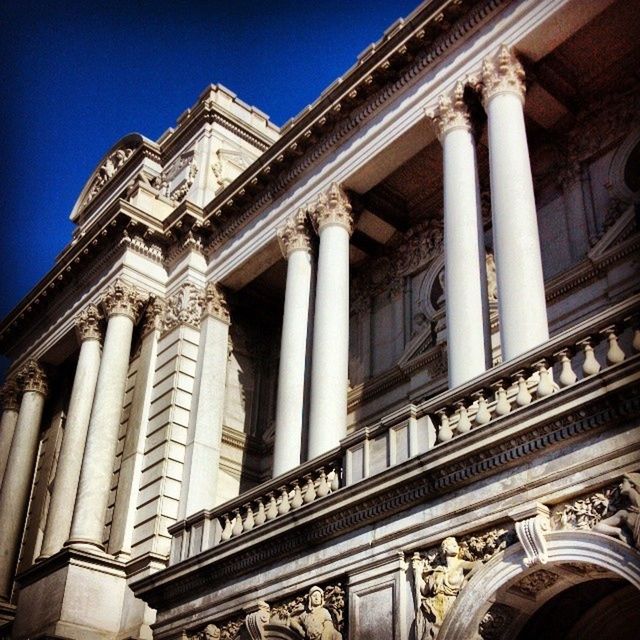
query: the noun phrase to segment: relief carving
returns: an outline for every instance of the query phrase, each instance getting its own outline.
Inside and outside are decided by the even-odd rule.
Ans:
[[[258,601],[256,611],[249,613],[243,620],[236,618],[220,627],[220,640],[268,640],[272,638],[297,640],[342,640],[344,629],[345,594],[340,584],[324,587],[312,586],[307,594],[298,596],[288,601],[272,607],[265,601]],[[205,640],[204,630],[192,638]]]
[[[102,165],[98,169],[90,190],[83,204],[84,205],[88,204],[101,191],[104,186],[111,178],[126,162],[133,152],[133,148],[121,148],[110,154]]]
[[[175,328],[176,326],[185,324],[199,329],[201,315],[204,302],[204,294],[201,289],[192,284],[188,283],[181,287],[177,293],[167,300],[164,312],[163,325],[163,331],[168,332]]]
[[[554,585],[560,578],[558,574],[544,569],[540,569],[523,577],[516,584],[509,588],[510,591],[529,598],[535,599],[538,594]]]
[[[517,612],[513,607],[500,603],[494,603],[484,616],[479,625],[479,636],[484,640],[499,640],[505,637],[505,633],[509,628]]]
[[[619,487],[619,493],[625,499],[626,507],[618,510],[614,514],[603,519],[594,526],[593,530],[618,538],[636,548],[640,549],[640,473],[627,473],[623,477]]]
[[[472,574],[497,553],[516,541],[515,530],[502,528],[489,531],[481,535],[465,537],[459,544],[456,538],[448,537],[443,540],[439,548],[428,551],[423,558],[418,551],[412,555],[411,562],[416,612],[416,640],[434,640],[449,610],[462,589]]]

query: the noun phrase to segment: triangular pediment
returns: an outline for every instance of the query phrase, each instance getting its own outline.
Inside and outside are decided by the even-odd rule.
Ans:
[[[609,228],[590,250],[587,255],[592,260],[597,260],[605,255],[612,249],[621,244],[635,233],[637,232],[636,212],[632,203],[627,208]]]

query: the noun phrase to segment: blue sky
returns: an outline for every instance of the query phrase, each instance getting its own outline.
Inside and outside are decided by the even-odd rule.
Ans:
[[[279,126],[319,96],[320,92],[354,63],[357,55],[399,17],[408,16],[418,0],[290,1],[235,0],[185,1],[112,0],[107,2],[5,0],[0,6],[0,82],[0,108],[3,148],[0,158],[0,212],[2,247],[0,254],[0,317],[4,317],[49,269],[70,238],[72,225],[67,219],[78,194],[103,154],[123,135],[135,131],[154,139],[175,122],[180,113],[193,104],[206,84],[219,82],[234,91],[240,98],[268,113]]]

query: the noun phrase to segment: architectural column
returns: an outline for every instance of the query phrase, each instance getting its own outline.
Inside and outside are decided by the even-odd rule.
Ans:
[[[352,229],[351,207],[347,197],[338,185],[333,183],[327,195],[320,196],[312,215],[312,221],[320,237],[314,321],[308,458],[313,458],[337,446],[346,433],[348,370],[349,304],[349,240]]]
[[[486,291],[486,274],[475,144],[468,110],[463,100],[464,86],[460,81],[456,86],[452,96],[445,95],[441,96],[435,113],[431,115],[443,148],[445,291],[447,333],[449,387],[453,388],[484,372],[487,368],[488,322],[488,305]]]
[[[102,550],[105,515],[108,502],[130,355],[132,335],[135,319],[142,305],[142,300],[136,288],[118,279],[114,284],[110,285],[102,301],[108,318],[103,352],[99,370],[80,475],[77,496],[68,544],[72,546],[82,546]]]
[[[287,274],[281,342],[276,412],[275,442],[273,464],[273,477],[278,476],[299,465],[301,460],[302,426],[303,418],[309,311],[312,269],[311,246],[307,225],[307,210],[302,207],[278,232],[278,238],[282,252],[287,262]]]
[[[82,464],[82,457],[79,453],[84,451],[92,406],[100,364],[101,350],[100,344],[101,332],[99,325],[102,315],[95,305],[91,304],[76,317],[76,331],[81,344],[65,425],[64,431],[47,519],[40,558],[43,559],[52,555],[61,549],[69,536],[73,512]]]
[[[216,284],[210,282],[205,290],[204,307],[200,324],[200,342],[198,352],[193,395],[188,429],[178,518],[182,519],[202,509],[210,509],[215,506],[218,486],[217,479],[221,447],[229,341],[229,314],[224,294]]]
[[[10,449],[18,417],[19,399],[20,388],[15,379],[8,379],[3,386],[0,393],[2,400],[2,407],[3,411],[0,423],[0,487],[2,484],[4,473],[9,456]]]
[[[523,67],[507,47],[502,46],[496,60],[484,60],[482,71],[482,88],[484,105],[487,113],[494,248],[498,286],[501,342],[503,359],[507,361],[548,340],[549,335],[536,209],[523,110],[525,88]]]
[[[0,575],[0,600],[8,601],[10,597],[15,566],[18,557],[36,460],[38,448],[40,426],[47,389],[46,377],[40,365],[31,359],[20,372],[19,377],[23,390],[23,395],[5,472],[4,482],[0,491]]]

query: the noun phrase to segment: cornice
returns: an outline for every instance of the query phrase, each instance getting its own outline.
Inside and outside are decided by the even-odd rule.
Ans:
[[[356,65],[327,89],[316,103],[283,129],[283,136],[241,175],[205,207],[206,220],[215,220],[218,228],[209,249],[213,251],[263,209],[275,200],[308,169],[373,116],[402,90],[412,83],[462,39],[478,28],[495,12],[512,0],[484,0],[474,6],[470,0],[441,0],[421,7],[405,21],[399,22],[387,32],[381,41],[362,55]]]
[[[376,482],[364,481],[344,488],[315,503],[281,518],[278,527],[263,526],[173,566],[160,573],[132,584],[133,592],[155,608],[173,606],[213,590],[230,578],[244,573],[253,572],[289,555],[308,551],[310,545],[320,544],[365,526],[369,526],[428,501],[526,462],[606,430],[625,428],[640,416],[640,397],[631,367],[638,369],[636,361],[613,372],[596,375],[555,397],[545,407],[532,405],[528,417],[504,416],[489,428],[472,431],[464,438],[441,444],[401,465],[390,468],[376,475]],[[614,382],[617,391],[597,397],[575,409],[575,400],[592,395],[595,390]]]
[[[129,203],[121,199],[117,201],[70,243],[60,255],[52,269],[45,276],[4,320],[0,326],[0,349],[4,350],[7,343],[15,341],[17,333],[25,330],[24,324],[42,319],[44,310],[50,306],[53,299],[78,279],[93,262],[97,254],[106,246],[118,244],[123,238],[126,229],[140,231],[135,235],[147,234],[162,239],[162,225],[155,219]]]

